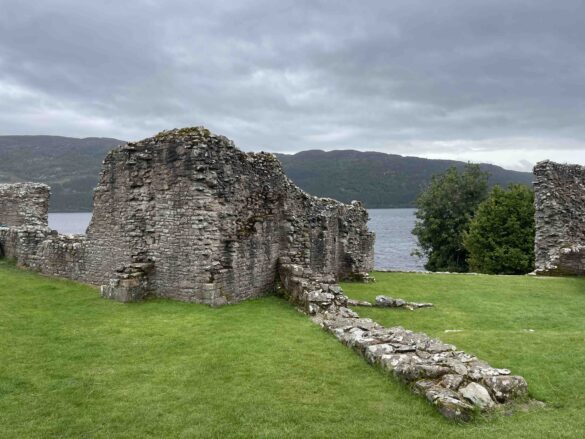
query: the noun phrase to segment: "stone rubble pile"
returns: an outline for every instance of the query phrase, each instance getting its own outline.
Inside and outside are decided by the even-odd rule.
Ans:
[[[403,299],[389,297],[384,295],[380,295],[375,298],[375,302],[373,304],[367,301],[360,300],[348,299],[348,306],[359,306],[370,307],[374,306],[378,307],[399,308],[403,308],[411,310],[422,308],[432,307],[434,305],[431,303],[425,303],[409,302]]]
[[[408,384],[415,393],[422,395],[430,402],[447,418],[459,421],[469,421],[476,411],[485,412],[516,399],[527,399],[527,384],[523,377],[514,375],[507,369],[494,368],[485,362],[423,333],[416,333],[400,327],[387,328],[368,318],[362,318],[348,306],[351,302],[338,285],[327,283],[328,279],[315,277],[311,271],[297,265],[282,264],[279,271],[282,285],[289,300],[299,305],[302,310],[311,316],[312,320],[334,335],[337,339],[360,354],[371,364],[382,368]]]
[[[425,303],[409,302],[402,299],[396,299],[388,296],[380,295],[375,298],[375,305],[379,307],[401,308],[414,309],[431,307],[434,305],[431,303]]]

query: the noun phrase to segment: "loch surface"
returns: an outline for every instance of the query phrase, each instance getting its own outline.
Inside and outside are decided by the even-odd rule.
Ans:
[[[412,270],[423,270],[424,261],[410,254],[416,248],[416,240],[411,232],[414,226],[415,218],[414,214],[416,209],[369,209],[370,220],[368,224],[370,230],[376,233],[375,252],[375,267],[379,269]],[[49,213],[49,226],[63,234],[84,234],[91,219],[91,213]]]

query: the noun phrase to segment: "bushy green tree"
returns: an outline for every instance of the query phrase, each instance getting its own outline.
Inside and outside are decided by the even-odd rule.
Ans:
[[[510,185],[506,191],[497,185],[492,191],[488,198],[480,204],[467,232],[464,239],[464,244],[469,253],[468,262],[471,270],[483,273],[496,274],[524,274],[534,270],[534,237],[535,233],[534,214],[534,195],[531,189],[522,185]]]
[[[455,168],[451,168],[444,173],[433,177],[427,189],[420,194],[416,201],[417,210],[416,214],[417,220],[412,233],[417,237],[419,248],[415,253],[427,257],[426,269],[432,271],[446,271],[463,272],[468,271],[468,254],[463,244],[463,237],[478,206],[486,197],[488,192],[488,174],[481,171],[479,165],[468,164],[461,173]]]

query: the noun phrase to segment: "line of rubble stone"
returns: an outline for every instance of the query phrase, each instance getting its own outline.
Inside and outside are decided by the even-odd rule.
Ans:
[[[411,310],[430,307],[434,305],[431,303],[424,303],[410,302],[403,299],[398,298],[394,298],[384,295],[380,295],[375,298],[375,302],[373,303],[367,301],[348,299],[347,305],[350,306],[378,307],[391,308],[403,308]]]
[[[297,265],[285,264],[280,266],[279,273],[284,295],[317,323],[340,341],[360,354],[371,364],[381,367],[409,385],[413,392],[422,395],[439,410],[441,414],[451,420],[468,421],[478,412],[487,412],[512,401],[526,399],[528,394],[526,381],[523,377],[514,375],[507,369],[493,368],[486,362],[422,333],[416,333],[398,326],[387,328],[368,318],[362,318],[348,306],[349,299],[344,295],[340,286],[327,279],[316,277],[310,270]]]

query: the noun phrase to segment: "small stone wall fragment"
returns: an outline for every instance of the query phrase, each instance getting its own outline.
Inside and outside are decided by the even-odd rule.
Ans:
[[[406,308],[412,310],[422,308],[432,307],[434,305],[430,303],[425,303],[409,302],[405,300],[397,298],[396,299],[388,296],[380,295],[375,298],[375,306],[381,307],[400,308]]]
[[[389,297],[389,296],[380,295],[375,298],[375,302],[373,304],[367,301],[348,299],[348,306],[357,306],[370,307],[374,306],[378,307],[397,308],[403,308],[411,310],[422,308],[432,307],[434,305],[431,303],[423,303],[409,302],[403,299]]]
[[[14,184],[0,184],[0,226],[10,227],[31,226],[36,226],[47,227],[48,221],[48,205],[50,193],[49,187],[45,184],[31,183],[16,183]]]
[[[534,184],[535,196],[535,224],[536,228],[535,243],[535,274],[558,275],[585,275],[585,166],[560,164],[549,161],[538,162],[534,169],[535,180]]]

